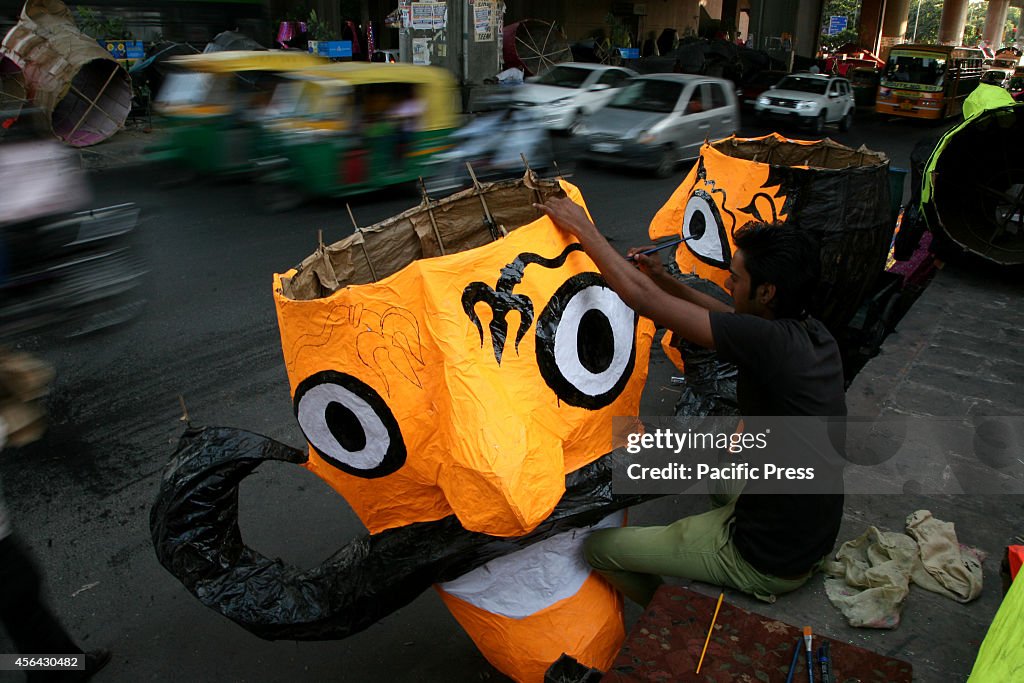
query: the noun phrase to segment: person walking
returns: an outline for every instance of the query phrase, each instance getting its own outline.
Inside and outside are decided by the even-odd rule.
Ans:
[[[111,652],[101,649],[84,652],[67,632],[44,600],[42,575],[24,544],[15,532],[3,495],[0,481],[0,623],[21,655],[80,655],[84,661],[85,670],[26,670],[27,681],[87,681],[110,661]],[[16,354],[0,349],[0,455],[9,442],[17,446],[25,445],[41,436],[43,429],[43,411],[37,404],[52,376],[49,367],[24,354]]]

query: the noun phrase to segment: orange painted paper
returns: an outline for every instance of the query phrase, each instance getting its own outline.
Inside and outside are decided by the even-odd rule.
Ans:
[[[541,683],[548,668],[565,652],[585,666],[605,671],[610,667],[625,638],[622,611],[622,599],[618,592],[596,573],[591,574],[576,594],[528,617],[515,619],[495,615],[437,589],[445,604],[490,663],[503,673],[518,682]]]
[[[275,280],[275,300],[287,373],[302,429],[314,446],[307,467],[342,494],[372,533],[455,514],[466,529],[504,537],[528,533],[548,516],[564,492],[564,475],[612,450],[612,416],[636,414],[646,373],[654,325],[640,318],[627,336],[620,326],[614,349],[634,348],[633,362],[623,370],[621,385],[603,393],[595,405],[586,405],[543,373],[538,351],[549,360],[556,352],[536,332],[544,320],[557,325],[562,354],[589,347],[589,336],[602,329],[600,318],[591,312],[579,318],[579,344],[571,344],[571,322],[561,328],[563,310],[552,301],[572,302],[576,286],[603,297],[607,315],[623,315],[603,288],[594,263],[545,216],[489,245],[458,254],[419,260],[393,275],[371,284],[346,287],[321,300],[299,301],[282,297],[279,274]],[[499,361],[491,338],[492,307],[482,298],[469,308],[479,317],[479,331],[462,304],[468,288],[496,290],[503,269],[527,253],[560,263],[556,266],[530,262],[522,268],[522,278],[507,294],[517,302],[530,301],[533,321],[514,309],[506,316],[508,330]],[[338,395],[360,407],[362,417],[338,407]],[[368,419],[376,431],[361,430],[344,428]],[[583,206],[578,188],[564,184],[569,197]],[[527,323],[517,344],[520,321]]]
[[[734,248],[733,233],[749,221],[784,222],[788,217],[784,209],[786,197],[781,186],[769,184],[770,165],[729,156],[704,143],[698,161],[662,208],[656,214],[649,225],[649,235],[653,240],[668,237],[694,237],[676,248],[676,262],[683,273],[692,273],[724,287]],[[801,140],[786,140],[791,144],[801,144]]]

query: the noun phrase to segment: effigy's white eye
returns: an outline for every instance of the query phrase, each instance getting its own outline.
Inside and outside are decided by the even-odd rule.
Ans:
[[[349,474],[364,478],[377,478],[393,473],[405,463],[407,453],[399,427],[389,407],[376,391],[353,376],[333,371],[322,371],[303,380],[295,390],[294,409],[301,429],[312,447],[326,462]]]
[[[621,394],[631,376],[635,361],[637,314],[624,303],[598,274],[589,272],[572,276],[556,291],[538,319],[536,329],[536,354],[541,375],[560,400],[570,405],[595,410],[610,404]]]
[[[686,204],[682,229],[682,236],[687,240],[683,243],[700,261],[727,270],[731,261],[731,254],[729,244],[719,210],[710,194],[703,190],[694,190]]]

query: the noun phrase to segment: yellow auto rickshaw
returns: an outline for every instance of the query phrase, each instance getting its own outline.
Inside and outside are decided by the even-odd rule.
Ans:
[[[428,177],[436,170],[436,156],[450,146],[449,136],[457,124],[457,96],[454,78],[443,68],[403,64],[338,63],[287,74],[288,84],[280,87],[262,123],[267,133],[263,138],[273,153],[257,161],[264,186],[260,194],[272,202],[272,208],[282,209],[306,196],[336,197],[354,194]]]
[[[166,137],[161,143],[147,149],[148,160],[172,165],[190,174],[209,175],[250,172],[253,159],[264,154],[259,138],[262,130],[258,123],[282,78],[282,74],[329,63],[325,58],[299,51],[268,50],[264,51],[227,51],[178,56],[168,60],[171,70],[154,102],[154,111],[168,123]]]

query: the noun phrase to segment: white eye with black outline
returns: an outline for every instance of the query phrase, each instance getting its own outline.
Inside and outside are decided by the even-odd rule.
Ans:
[[[572,276],[556,291],[537,320],[536,331],[536,354],[541,375],[560,400],[570,405],[594,410],[609,405],[619,396],[630,378],[635,363],[637,314],[624,303],[598,274],[587,272]]]
[[[399,426],[388,406],[376,391],[355,377],[334,371],[322,371],[303,380],[296,389],[293,401],[294,409],[301,429],[312,447],[326,462],[349,474],[364,478],[379,478],[395,472],[405,463],[407,453]]]
[[[694,190],[686,204],[682,228],[682,236],[687,240],[683,243],[702,262],[728,270],[731,260],[731,252],[719,210],[710,194],[703,190]]]

